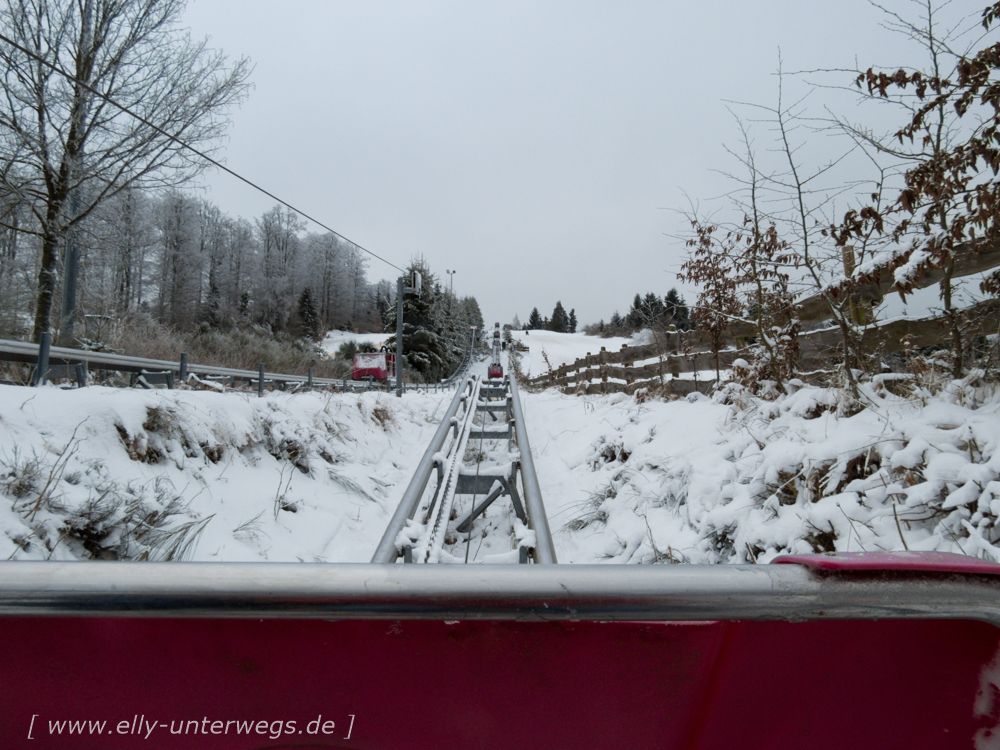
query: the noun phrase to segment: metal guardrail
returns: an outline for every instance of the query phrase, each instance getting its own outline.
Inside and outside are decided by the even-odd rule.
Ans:
[[[434,467],[434,457],[443,447],[454,418],[463,399],[468,397],[471,379],[467,379],[457,389],[454,397],[417,468],[373,555],[372,563],[394,564],[401,552],[396,545],[396,538],[406,525],[407,520],[413,518],[427,485]]]
[[[265,380],[271,383],[358,391],[371,389],[372,383],[365,381],[353,381],[346,377],[338,379],[255,371],[188,363],[184,353],[179,361],[151,359],[111,353],[52,346],[47,347],[28,342],[0,339],[0,361],[17,362],[39,366],[40,359],[47,373],[36,373],[35,379],[42,378],[52,369],[81,364],[87,371],[108,370],[132,373],[140,376],[147,373],[175,373],[177,381],[183,381],[191,374],[211,378],[228,378],[259,384]],[[439,383],[423,384],[403,383],[404,390],[422,390],[452,387],[466,374],[472,361],[474,347],[471,340],[458,367],[450,377]]]
[[[535,563],[552,564],[557,562],[556,556],[532,457],[515,377],[509,377],[511,399],[516,439],[520,457],[520,468],[523,492],[532,529],[536,532],[536,545],[534,551]]]
[[[457,566],[285,563],[218,563],[50,562],[6,562],[0,582],[0,616],[70,616],[477,620],[688,621],[733,620],[974,619],[1000,626],[1000,576],[910,571],[821,571],[798,565],[678,565],[610,566],[605,565]]]
[[[90,370],[113,370],[138,373],[144,371],[171,371],[184,376],[192,373],[206,376],[233,377],[241,380],[258,381],[259,371],[244,370],[174,361],[141,358],[106,352],[99,352],[54,346],[49,348],[49,363],[72,364],[81,362]],[[39,360],[39,345],[27,342],[0,340],[0,360],[36,364]],[[311,380],[314,385],[326,387],[341,384],[343,380],[328,378],[312,378],[308,376],[267,373],[270,379],[290,383],[307,383]]]
[[[189,364],[183,354],[180,361],[158,360],[111,353],[52,346],[48,348],[47,362],[42,367],[82,364],[87,370],[106,370],[133,373],[137,375],[152,372],[170,372],[175,374],[178,381],[184,380],[192,374],[207,378],[233,378],[238,381],[259,384],[263,379],[268,384],[294,384],[299,387],[324,388],[356,391],[371,390],[373,383],[366,381],[353,381],[346,377],[338,379],[245,370],[208,365]],[[17,362],[38,366],[40,357],[40,346],[32,343],[0,339],[0,361]],[[409,383],[404,385],[405,390],[428,389],[436,386]]]

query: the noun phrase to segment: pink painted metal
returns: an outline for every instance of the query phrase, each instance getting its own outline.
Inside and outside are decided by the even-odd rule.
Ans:
[[[1000,564],[990,562],[962,555],[938,552],[900,552],[873,552],[853,553],[839,552],[814,555],[792,555],[775,558],[772,562],[776,564],[797,564],[820,570],[843,571],[868,571],[872,570],[958,573],[1000,575]]]
[[[970,749],[1000,726],[1000,630],[984,623],[951,620],[706,623],[565,623],[375,621],[40,618],[0,618],[2,700],[0,704],[0,747],[87,750],[126,748],[165,750],[296,748],[516,748],[720,749],[736,747],[836,749],[889,747]],[[65,721],[106,722],[71,733]]]
[[[352,370],[352,380],[363,380],[369,378],[379,381],[383,381],[395,375],[395,354],[382,351],[373,353],[359,353],[354,355]]]

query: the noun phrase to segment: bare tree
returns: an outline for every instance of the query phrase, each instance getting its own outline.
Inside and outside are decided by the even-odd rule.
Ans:
[[[892,220],[891,236],[895,243],[911,236],[911,241],[894,250],[886,264],[894,276],[896,289],[903,295],[912,291],[921,277],[935,270],[941,271],[940,294],[952,345],[952,376],[963,376],[965,314],[955,305],[953,284],[956,256],[961,251],[977,253],[1000,240],[1000,188],[995,177],[1000,169],[997,148],[1000,120],[996,74],[1000,66],[1000,44],[993,44],[973,52],[984,37],[977,38],[962,54],[952,48],[953,30],[938,30],[933,2],[922,0],[923,15],[914,23],[893,14],[896,30],[914,39],[926,49],[929,64],[926,71],[901,69],[887,73],[870,68],[856,78],[874,100],[899,99],[907,103],[909,122],[894,135],[898,143],[890,152],[911,164],[904,173],[905,183],[895,204],[888,207],[870,206],[860,212],[849,212],[834,232],[843,245],[875,229],[881,233]],[[1000,3],[987,6],[982,12],[982,26],[988,33],[1000,14]],[[1000,292],[1000,285],[985,284],[986,291]]]
[[[92,213],[100,203],[127,188],[178,185],[205,169],[205,162],[184,149],[172,136],[210,153],[228,124],[226,112],[245,96],[250,65],[246,58],[229,65],[223,54],[209,50],[204,42],[194,42],[178,24],[185,5],[184,0],[9,0],[0,10],[0,57],[4,62],[0,83],[0,189],[16,196],[30,210],[34,220],[17,228],[39,237],[41,255],[33,335],[36,340],[51,327],[51,312],[58,286],[61,244],[68,230]],[[142,120],[123,113],[110,100],[133,110]]]

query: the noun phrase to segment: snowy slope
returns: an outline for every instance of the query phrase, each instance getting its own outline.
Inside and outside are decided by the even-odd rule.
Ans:
[[[267,394],[264,398],[233,392],[115,390],[98,386],[67,392],[50,386],[39,389],[0,387],[0,559],[73,559],[93,553],[103,557],[147,555],[153,559],[169,556],[171,545],[188,541],[186,559],[229,561],[367,561],[440,418],[449,395],[408,393],[404,400],[383,394]],[[165,531],[193,524],[186,538],[161,538],[141,532],[150,522]],[[111,530],[115,525],[132,529],[126,535]]]
[[[321,344],[322,349],[332,355],[336,353],[342,344],[349,341],[353,341],[358,344],[364,343],[371,344],[378,347],[385,343],[390,334],[382,333],[356,333],[348,331],[333,330],[328,332]]]
[[[530,349],[522,354],[522,371],[526,377],[535,377],[547,373],[550,365],[553,369],[585,357],[589,353],[597,354],[603,345],[609,352],[618,352],[623,344],[633,345],[633,339],[620,337],[604,338],[589,336],[581,333],[571,334],[540,330],[528,331],[512,331],[512,336]],[[544,361],[547,356],[548,364]]]
[[[921,384],[909,384],[906,398],[888,392],[885,382],[866,385],[861,403],[852,403],[836,390],[807,387],[771,403],[737,393],[668,402],[618,395],[573,397],[553,390],[522,394],[526,423],[560,562],[766,562],[780,553],[898,549],[954,551],[1000,561],[1000,392],[974,376],[933,393]],[[201,560],[368,561],[453,394],[269,394],[265,396],[180,390],[133,391],[96,387],[66,391],[50,386],[34,389],[0,386],[0,559],[177,558]]]
[[[729,404],[694,394],[688,400],[639,402],[623,395],[573,397],[551,391],[528,397],[528,419],[540,479],[561,562],[765,562],[782,553],[808,553],[826,551],[933,550],[957,552],[1000,561],[998,515],[1000,511],[1000,399],[995,388],[963,384],[934,397],[904,399],[871,386],[864,395],[868,407],[856,412],[836,391],[807,387],[774,403],[746,397]]]

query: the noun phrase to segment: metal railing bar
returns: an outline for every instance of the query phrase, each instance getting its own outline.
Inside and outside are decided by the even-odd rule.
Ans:
[[[457,388],[453,399],[414,474],[372,557],[372,563],[394,563],[399,555],[395,542],[399,533],[405,526],[407,520],[413,517],[433,470],[434,455],[440,451],[452,426],[451,420],[456,414],[464,394],[471,381],[467,379],[464,384]]]
[[[12,562],[4,564],[0,585],[0,616],[59,616],[488,620],[690,621],[721,620],[977,619],[1000,627],[1000,576],[910,571],[824,572],[797,565],[643,565],[450,566],[278,563]]]
[[[520,467],[522,479],[523,493],[530,525],[536,535],[536,545],[534,549],[535,562],[541,564],[553,564],[557,562],[554,546],[531,453],[523,414],[516,384],[516,378],[510,377],[510,395],[514,421],[514,427],[520,458]]]

